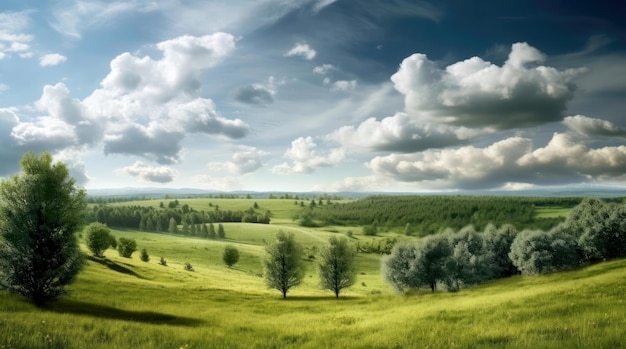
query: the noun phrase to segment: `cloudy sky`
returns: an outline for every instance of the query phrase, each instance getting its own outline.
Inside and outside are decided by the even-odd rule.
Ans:
[[[19,160],[26,151],[47,151],[68,165],[79,184],[88,188],[159,187],[270,191],[410,191],[537,188],[542,186],[625,185],[626,177],[626,24],[612,1],[463,1],[355,0],[130,0],[118,1],[64,0],[58,1],[10,0],[0,3],[0,178],[19,172]]]

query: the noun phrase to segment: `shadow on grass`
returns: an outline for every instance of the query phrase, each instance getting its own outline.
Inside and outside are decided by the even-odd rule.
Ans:
[[[151,324],[164,324],[178,326],[196,327],[200,325],[204,322],[199,319],[184,317],[180,317],[172,315],[149,311],[134,311],[119,309],[104,305],[94,304],[68,299],[62,299],[45,305],[41,309],[57,313],[90,316],[98,318],[127,321]]]
[[[145,279],[144,277],[134,271],[130,269],[105,258],[103,258],[92,256],[88,256],[87,259],[105,266],[114,271],[128,275],[134,276],[141,279]]]
[[[289,296],[288,294],[287,298],[281,298],[279,299],[287,302],[312,301],[348,301],[360,299],[363,297],[349,296],[341,296],[337,299],[334,295],[324,296]]]

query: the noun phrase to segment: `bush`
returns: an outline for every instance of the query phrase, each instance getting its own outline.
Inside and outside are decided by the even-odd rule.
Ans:
[[[194,271],[194,269],[192,265],[188,262],[186,262],[184,268],[185,270],[190,271]]]
[[[97,223],[92,223],[86,227],[86,244],[88,248],[95,256],[99,257],[103,257],[103,252],[110,247],[115,239],[111,234],[110,229],[104,224],[95,222]]]
[[[127,258],[131,258],[132,254],[136,251],[137,247],[136,241],[134,239],[130,239],[122,237],[119,238],[118,246],[117,248],[120,256]]]
[[[223,255],[223,260],[225,264],[229,267],[231,267],[238,262],[239,258],[239,252],[237,248],[229,245],[225,247]]]
[[[141,251],[141,255],[140,257],[141,261],[145,262],[149,262],[150,259],[149,254],[148,254],[146,249],[144,247]]]
[[[164,257],[160,257],[160,259],[159,264],[163,266],[167,266],[167,262],[165,258]]]

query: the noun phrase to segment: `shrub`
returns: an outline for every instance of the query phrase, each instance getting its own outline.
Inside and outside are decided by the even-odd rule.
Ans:
[[[190,271],[194,271],[194,269],[192,265],[188,262],[186,262],[184,268],[185,270]]]
[[[148,254],[146,249],[144,247],[141,251],[141,253],[140,257],[141,261],[145,262],[149,262],[150,259],[149,254]]]
[[[86,227],[86,244],[88,248],[95,256],[99,257],[103,257],[103,252],[111,246],[112,242],[115,238],[111,234],[110,229],[104,224],[95,222],[97,223],[92,223]]]
[[[117,248],[120,256],[127,258],[131,258],[132,254],[136,251],[137,247],[136,241],[134,239],[130,239],[122,237],[119,238],[118,246]]]
[[[531,230],[524,231],[517,235],[512,244],[509,256],[515,266],[524,274],[539,274],[552,272],[571,268],[578,264],[578,254],[576,241],[574,237],[568,232],[568,228],[564,225],[560,225],[549,232],[545,232],[536,230],[530,231]]]
[[[238,262],[239,258],[239,252],[237,248],[233,246],[229,245],[227,245],[224,250],[223,256],[223,260],[225,264],[229,267],[231,267]]]
[[[165,258],[164,257],[160,257],[160,259],[159,264],[165,266],[167,266],[167,262]]]

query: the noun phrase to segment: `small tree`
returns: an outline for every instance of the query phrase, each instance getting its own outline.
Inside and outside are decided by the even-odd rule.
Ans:
[[[160,257],[160,259],[159,264],[163,266],[167,266],[167,262],[165,258],[164,257]]]
[[[83,255],[79,247],[75,234],[82,223],[82,214],[85,207],[85,192],[75,187],[75,181],[70,176],[67,167],[62,163],[53,163],[50,153],[43,153],[39,159],[32,153],[27,153],[20,162],[22,174],[3,180],[0,184],[0,286],[29,298],[38,306],[65,293],[64,287],[72,282],[83,264]]]
[[[216,235],[215,227],[213,223],[209,223],[208,233],[208,237],[212,239],[215,239]]]
[[[263,261],[265,281],[268,287],[279,290],[285,299],[289,289],[300,284],[304,275],[304,269],[302,257],[303,254],[301,246],[296,242],[293,234],[289,234],[279,231],[275,240],[266,246],[266,256]]]
[[[148,254],[146,249],[144,247],[141,251],[141,253],[140,257],[141,261],[145,262],[149,262],[150,259],[149,254]]]
[[[223,260],[226,265],[230,268],[231,267],[238,262],[239,258],[239,252],[237,248],[233,246],[229,245],[227,245],[224,250],[223,256]]]
[[[320,284],[322,288],[333,291],[337,299],[341,290],[354,284],[356,277],[355,261],[356,253],[354,249],[349,245],[347,239],[332,237],[329,240],[329,245],[322,249],[320,253],[320,261],[319,268]]]
[[[225,230],[223,224],[219,223],[221,224],[218,224],[218,229],[217,234],[219,238],[224,239],[225,237]]]
[[[176,221],[172,216],[169,221],[168,232],[171,234],[176,234],[178,233],[178,229]]]
[[[120,256],[127,258],[131,258],[132,254],[136,251],[137,247],[136,242],[134,239],[130,239],[122,237],[119,238],[118,246],[117,248]]]
[[[520,233],[516,236],[511,246],[511,250],[509,256],[515,266],[524,274],[539,274],[552,272],[571,268],[578,264],[578,258],[576,240],[569,232],[569,228],[565,225],[561,224],[549,232],[527,230]]]
[[[95,222],[87,226],[86,231],[86,244],[88,248],[95,256],[99,257],[103,257],[103,252],[111,246],[114,238],[111,234],[110,229],[106,225],[101,223]]]

